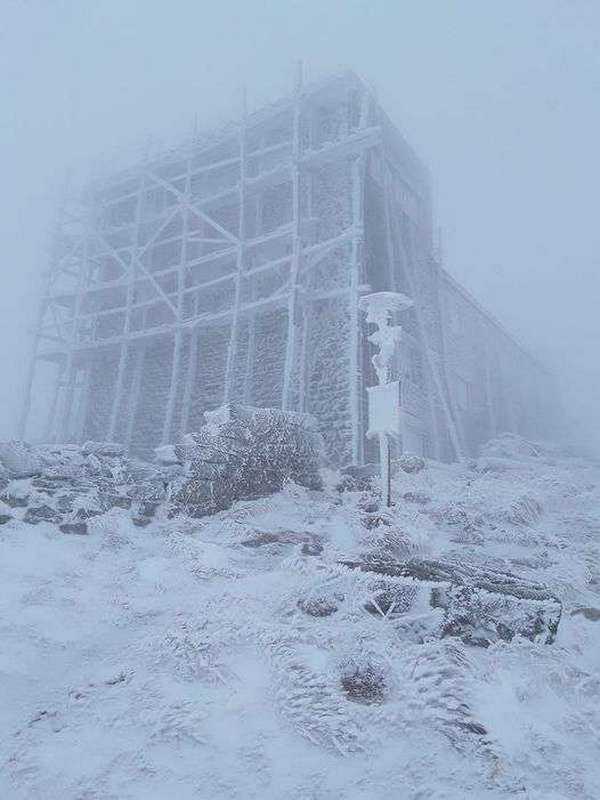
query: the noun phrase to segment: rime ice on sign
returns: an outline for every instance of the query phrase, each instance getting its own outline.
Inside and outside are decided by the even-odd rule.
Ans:
[[[401,403],[400,394],[401,389],[399,380],[367,388],[368,398],[369,426],[366,434],[370,438],[380,434],[395,436],[399,434],[400,416],[400,407]]]
[[[388,292],[377,292],[362,297],[359,302],[359,308],[366,313],[367,322],[377,326],[377,330],[369,336],[369,340],[379,349],[372,359],[379,381],[379,386],[368,387],[369,407],[369,427],[367,436],[379,436],[383,491],[387,506],[391,504],[389,435],[401,435],[402,427],[400,392],[400,383],[396,381],[389,381],[390,367],[402,335],[402,326],[390,325],[392,313],[404,311],[413,305],[413,301],[402,293]]]
[[[413,301],[405,295],[397,292],[382,291],[363,296],[359,301],[359,308],[366,313],[366,322],[377,325],[377,330],[369,336],[369,340],[379,348],[378,353],[374,355],[372,359],[380,384],[388,383],[390,366],[394,355],[397,343],[401,340],[402,334],[401,326],[390,325],[392,313],[403,311],[413,306]]]

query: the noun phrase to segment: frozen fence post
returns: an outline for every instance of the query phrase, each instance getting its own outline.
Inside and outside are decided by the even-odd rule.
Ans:
[[[383,495],[387,506],[391,505],[390,449],[389,436],[400,434],[400,382],[390,380],[390,370],[398,342],[402,339],[402,326],[390,324],[392,313],[404,311],[413,305],[413,301],[403,294],[394,292],[378,292],[363,296],[359,301],[359,307],[367,316],[367,322],[377,326],[377,330],[370,335],[369,339],[379,350],[371,359],[377,374],[379,385],[368,388],[369,402],[369,426],[367,437],[379,436],[382,487]]]

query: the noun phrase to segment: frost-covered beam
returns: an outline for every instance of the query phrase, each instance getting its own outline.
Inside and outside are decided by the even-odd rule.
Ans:
[[[361,321],[359,315],[359,289],[361,282],[363,240],[364,236],[364,205],[363,201],[364,187],[365,158],[363,154],[352,162],[352,249],[350,263],[350,337],[349,341],[350,383],[350,399],[352,442],[352,463],[357,465],[363,462],[362,420],[361,407],[362,387],[360,358],[361,340]]]
[[[150,281],[156,291],[158,296],[168,305],[176,318],[178,317],[178,312],[177,308],[168,295],[156,280],[153,274],[149,272],[141,260],[141,254],[149,247],[150,243],[146,243],[141,249],[136,244],[132,249],[132,255],[131,264],[129,264],[123,259],[119,253],[101,234],[97,233],[96,235],[114,258],[122,265],[126,272],[127,278],[125,283],[127,290],[127,297],[125,309],[129,321],[133,305],[133,289],[135,284],[139,279],[134,269],[137,267],[144,273],[146,279]],[[136,226],[136,241],[139,241],[139,228],[140,222]],[[109,309],[112,311],[118,309]],[[156,238],[157,234],[152,238]]]
[[[144,175],[139,178],[136,204],[134,238],[132,249],[132,259],[130,265],[126,264],[107,241],[106,243],[113,252],[113,254],[124,266],[129,278],[127,287],[125,316],[123,336],[119,337],[120,343],[120,352],[112,404],[107,433],[107,441],[114,441],[122,402],[126,366],[131,329],[131,320],[135,283],[135,269],[137,250],[140,244],[142,201],[145,184]]]
[[[196,379],[198,358],[198,344],[199,332],[197,328],[190,332],[188,367],[184,387],[181,416],[180,437],[182,438],[188,432],[190,411]]]
[[[318,167],[331,160],[339,160],[361,154],[365,149],[377,146],[381,143],[381,130],[379,126],[374,126],[364,130],[349,134],[324,145],[320,148],[310,151],[304,151],[300,159],[303,166],[313,168]]]
[[[242,96],[242,122],[240,127],[239,142],[240,153],[239,157],[240,169],[239,192],[238,202],[239,210],[238,237],[238,248],[236,266],[233,311],[226,360],[224,386],[224,403],[230,402],[232,398],[235,365],[239,335],[239,325],[242,285],[245,262],[245,252],[246,246],[245,242],[246,182],[247,171],[246,154],[246,125],[247,107],[246,92],[244,88]]]
[[[154,173],[149,171],[146,173],[150,179],[170,192],[179,200],[180,204],[184,206],[189,210],[222,234],[224,238],[237,244],[238,240],[232,233],[222,226],[216,221],[190,201],[182,192],[173,185]]]
[[[56,430],[56,416],[59,403],[60,394],[64,378],[64,361],[56,366],[57,368],[54,385],[52,393],[52,398],[49,406],[44,435],[44,440],[49,443],[55,440]],[[25,438],[23,435],[21,438]]]
[[[78,342],[81,319],[80,314],[85,292],[89,281],[89,263],[88,259],[90,240],[89,230],[88,229],[83,245],[82,264],[78,274],[78,282],[72,315],[71,326],[66,362],[63,392],[63,403],[61,411],[61,417],[57,431],[60,442],[68,441],[71,437],[70,423],[72,416],[72,411],[76,380],[76,367],[74,362],[75,350]]]
[[[300,181],[300,158],[301,154],[300,131],[302,100],[302,69],[299,65],[296,81],[294,97],[293,125],[292,172],[292,219],[293,223],[292,246],[292,260],[290,272],[290,290],[288,304],[288,321],[282,395],[282,409],[287,410],[292,409],[292,395],[298,307],[298,279],[301,266],[302,249],[301,234]]]
[[[188,171],[186,176],[184,196],[186,200],[182,213],[182,238],[180,252],[180,259],[177,274],[177,318],[179,323],[175,329],[169,389],[161,440],[162,445],[170,443],[172,425],[181,371],[181,365],[183,338],[183,331],[181,323],[184,313],[184,299],[185,275],[187,252],[187,240],[189,229],[189,202],[191,195],[191,177],[190,170],[192,157],[190,152],[187,163]]]

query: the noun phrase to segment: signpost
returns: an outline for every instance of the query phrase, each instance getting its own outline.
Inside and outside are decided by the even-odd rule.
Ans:
[[[393,313],[405,311],[413,305],[413,301],[403,294],[394,292],[378,292],[363,296],[359,301],[359,309],[366,313],[367,322],[376,325],[378,329],[369,336],[369,340],[378,348],[378,352],[371,358],[380,383],[367,389],[369,401],[369,424],[367,437],[377,436],[379,441],[382,489],[385,505],[391,506],[391,489],[390,436],[400,436],[402,419],[401,400],[401,385],[399,380],[390,380],[390,372],[394,356],[402,336],[402,326],[390,324]]]

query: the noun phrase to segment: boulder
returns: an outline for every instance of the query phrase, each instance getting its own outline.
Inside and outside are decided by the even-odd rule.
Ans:
[[[173,445],[164,445],[154,449],[155,459],[158,464],[166,467],[175,466],[182,466],[183,462],[182,458],[184,453]]]
[[[153,500],[143,500],[138,504],[137,509],[138,516],[149,518],[153,518],[160,505],[159,501]]]
[[[44,445],[36,448],[36,452],[41,460],[42,468],[42,475],[44,480],[64,480],[64,482],[77,480],[81,477],[84,461],[80,447],[76,445]]]
[[[105,442],[87,441],[81,446],[81,451],[84,456],[88,456],[93,455],[99,458],[105,457],[114,458],[124,457],[125,453],[125,448],[123,444],[112,442]]]
[[[103,510],[107,511],[113,508],[119,508],[125,510],[131,509],[133,502],[129,496],[110,492],[102,492],[100,499],[100,504]]]
[[[318,617],[326,617],[331,615],[338,610],[338,605],[332,598],[326,597],[316,597],[312,598],[299,600],[297,604],[299,609],[309,616]]]
[[[12,479],[27,478],[39,474],[42,468],[42,463],[39,456],[28,443],[22,441],[12,440],[13,441],[0,442],[0,463],[8,475]]]
[[[101,515],[103,512],[96,508],[92,508],[85,506],[80,506],[75,513],[75,519],[78,520],[85,521],[93,517]]]
[[[86,522],[71,522],[69,523],[64,523],[59,525],[59,529],[62,533],[72,535],[88,535],[88,528]]]
[[[483,565],[466,562],[419,559],[415,558],[402,562],[367,561],[359,562],[344,561],[340,563],[363,572],[421,582],[430,592],[430,606],[443,611],[443,619],[440,631],[441,636],[456,636],[467,644],[487,646],[498,640],[508,641],[519,635],[536,642],[551,644],[555,639],[562,612],[562,604],[545,585]]]
[[[186,436],[183,444],[175,448],[176,457],[185,464],[186,477],[182,481],[172,499],[185,509],[191,508],[204,514],[214,513],[230,507],[235,500],[267,496],[281,490],[287,482],[293,482],[311,489],[323,488],[319,471],[321,451],[321,441],[311,417],[277,409],[261,409],[229,404],[211,412],[204,413],[207,423],[200,431]]]
[[[571,616],[582,615],[586,619],[593,622],[600,621],[600,609],[592,607],[579,607],[571,612]]]
[[[145,527],[152,523],[152,519],[149,517],[139,516],[135,516],[131,518],[134,526],[139,527]]]
[[[301,552],[303,555],[314,556],[318,556],[322,554],[323,550],[323,545],[319,542],[315,540],[311,542],[306,542],[302,545]]]
[[[36,525],[42,522],[58,523],[62,519],[61,514],[54,509],[47,505],[43,504],[42,505],[29,507],[25,513],[23,521],[29,524]]]
[[[10,477],[8,471],[0,461],[0,490],[3,490],[7,486],[10,481]]]
[[[8,491],[4,493],[0,498],[4,503],[12,508],[23,508],[27,507],[29,500],[29,495],[25,494],[15,493]]]
[[[460,638],[465,644],[487,647],[498,640],[511,641],[517,634],[533,642],[550,644],[555,640],[561,613],[561,605],[556,599],[550,597],[545,600],[530,600],[491,592],[472,586],[454,586],[444,588],[437,588],[431,591],[431,605],[444,610],[444,620],[442,628],[442,636],[452,636]]]

